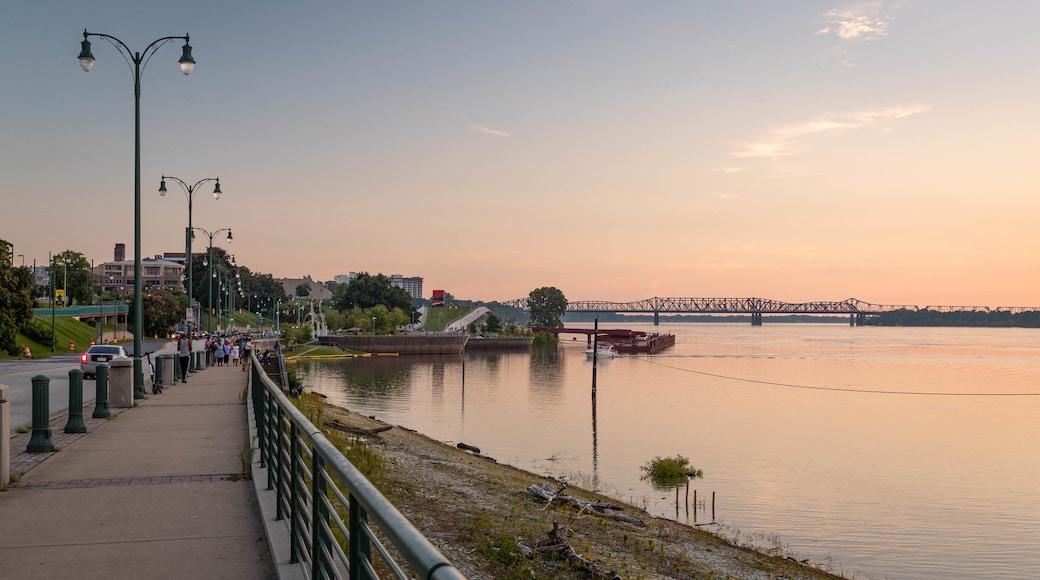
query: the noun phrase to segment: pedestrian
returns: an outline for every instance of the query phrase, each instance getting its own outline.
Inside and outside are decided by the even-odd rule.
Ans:
[[[224,361],[225,367],[229,363],[231,355],[231,340],[225,340],[223,344],[224,356]]]
[[[234,343],[231,347],[230,351],[230,355],[233,366],[238,366],[239,364],[240,348],[238,344]]]
[[[218,339],[215,344],[214,354],[216,366],[220,367],[224,365],[224,352],[222,344],[222,340]]]
[[[177,344],[178,360],[181,371],[182,383],[186,383],[189,362],[192,350],[192,341],[183,334],[179,334]]]
[[[242,368],[244,372],[247,371],[251,363],[251,358],[253,347],[251,336],[247,336],[244,343],[243,350],[243,359]]]

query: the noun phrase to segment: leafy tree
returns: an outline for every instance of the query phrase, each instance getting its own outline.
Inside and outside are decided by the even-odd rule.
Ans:
[[[484,333],[497,334],[503,331],[501,321],[494,313],[490,313],[487,318],[484,325]]]
[[[90,303],[92,301],[93,287],[92,273],[90,263],[83,254],[70,250],[66,250],[57,254],[53,258],[52,266],[55,284],[55,288],[65,290],[66,305]],[[67,282],[69,288],[64,288]]]
[[[531,315],[531,326],[558,327],[562,326],[560,319],[565,312],[568,303],[563,293],[555,287],[542,287],[530,292],[528,299],[528,304]]]
[[[334,309],[331,309],[325,312],[325,318],[326,324],[329,330],[332,331],[344,328],[346,321],[346,317],[338,311]]]
[[[19,353],[15,335],[20,331],[27,328],[33,316],[33,299],[32,294],[33,276],[29,268],[13,268],[13,246],[4,240],[0,240],[0,348],[13,356]]]
[[[405,318],[409,318],[413,308],[410,294],[403,289],[392,285],[387,277],[381,273],[373,277],[367,273],[361,273],[347,284],[337,284],[333,299],[334,307],[341,311],[348,311],[356,307],[366,309],[381,305],[385,307],[388,311],[398,307],[409,315]]]
[[[143,296],[142,308],[144,316],[143,325],[143,330],[146,335],[163,335],[183,319],[187,304],[187,297],[183,292],[164,287],[155,287]],[[134,309],[130,308],[128,312],[128,325],[133,328],[134,322]],[[132,305],[132,293],[128,297]]]
[[[309,342],[312,338],[313,332],[310,323],[304,323],[295,331],[295,335],[297,342],[302,343]]]
[[[310,295],[311,288],[309,284],[304,283],[296,286],[295,293],[296,297],[306,297]]]

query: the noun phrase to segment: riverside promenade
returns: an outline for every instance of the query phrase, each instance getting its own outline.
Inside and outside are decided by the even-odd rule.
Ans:
[[[249,471],[248,457],[243,468],[243,453],[249,448],[247,406],[242,398],[249,375],[239,367],[211,367],[189,375],[187,383],[177,383],[127,409],[113,409],[112,419],[92,419],[93,402],[83,408],[87,434],[64,434],[66,413],[51,418],[52,441],[58,450],[53,453],[25,453],[30,433],[19,434],[11,440],[11,468],[20,479],[0,495],[0,578],[45,578],[277,578],[252,483],[241,476]]]

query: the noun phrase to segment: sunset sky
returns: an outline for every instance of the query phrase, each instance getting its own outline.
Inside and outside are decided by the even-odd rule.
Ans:
[[[571,300],[636,300],[651,297],[762,297],[794,302],[855,298],[880,304],[1040,306],[1040,119],[1039,2],[946,0],[878,2],[672,1],[199,1],[159,2],[45,0],[7,3],[0,11],[0,186],[3,192],[0,233],[28,263],[71,248],[101,263],[121,241],[133,256],[133,81],[119,51],[101,38],[91,38],[95,67],[84,74],[77,61],[83,29],[116,36],[138,52],[159,37],[189,33],[197,66],[186,78],[177,66],[182,40],[161,47],[145,68],[141,90],[143,255],[182,250],[188,202],[171,181],[166,198],[156,193],[163,173],[189,181],[220,176],[224,197],[214,202],[207,185],[194,199],[194,226],[234,229],[234,243],[221,245],[254,271],[324,280],[352,271],[424,277],[426,293],[440,287],[460,298],[509,301],[542,286],[557,286]]]

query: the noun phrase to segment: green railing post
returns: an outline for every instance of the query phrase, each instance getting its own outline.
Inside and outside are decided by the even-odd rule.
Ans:
[[[87,429],[83,417],[83,371],[79,369],[72,369],[68,371],[69,379],[69,413],[67,422],[64,428],[64,433],[86,433]]]
[[[107,418],[112,415],[108,407],[108,376],[109,366],[105,363],[99,363],[96,367],[95,373],[96,383],[96,394],[95,407],[92,416],[94,418]]]
[[[153,392],[161,391],[164,387],[164,381],[163,377],[164,369],[165,355],[158,355],[155,359],[155,375],[153,381],[154,383],[153,388]]]
[[[325,529],[327,525],[328,515],[326,507],[326,479],[324,471],[324,462],[317,451],[312,449],[311,495],[312,499],[311,541],[312,545],[311,554],[311,578],[320,578],[325,577],[325,571],[327,567],[324,547],[327,542]],[[351,578],[354,578],[354,561],[351,559],[350,566]]]
[[[299,471],[300,445],[298,428],[295,422],[290,422],[290,457],[289,476],[292,483],[290,493],[290,520],[291,540],[291,562],[295,563],[300,561],[300,556],[303,550],[300,531],[303,514],[301,507],[303,499],[300,490],[304,486],[304,482]]]
[[[173,361],[174,377],[174,383],[180,382],[182,380],[181,371],[180,358],[179,354],[175,356]]]
[[[43,375],[37,375],[31,378],[32,384],[32,433],[27,448],[27,452],[51,452],[55,449],[51,439],[52,434],[49,426],[49,378]]]
[[[349,533],[349,576],[351,580],[363,580],[368,577],[364,563],[370,562],[371,556],[371,548],[369,539],[366,533],[367,523],[367,516],[363,507],[356,499],[354,494],[350,494],[349,501],[348,527]]]

